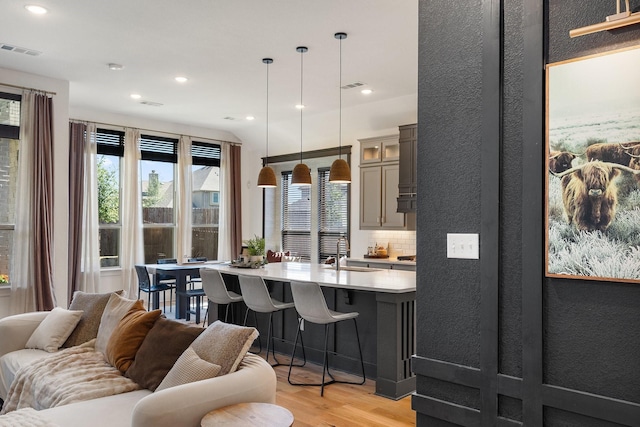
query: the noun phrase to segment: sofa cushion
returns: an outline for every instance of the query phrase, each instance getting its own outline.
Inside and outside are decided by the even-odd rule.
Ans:
[[[3,394],[0,398],[7,398],[6,393],[8,393],[10,386],[14,379],[17,372],[21,368],[50,355],[48,352],[38,349],[23,349],[8,353],[0,357],[0,379],[2,383]]]
[[[42,349],[48,352],[56,352],[67,339],[78,323],[83,312],[78,310],[67,310],[59,307],[55,307],[38,326],[28,340],[25,347],[30,348]]]
[[[113,366],[123,373],[127,371],[132,363],[140,346],[158,318],[160,317],[162,311],[158,309],[149,312],[134,305],[128,313],[122,318],[117,327],[112,333],[107,345],[105,356],[106,360]]]
[[[156,389],[184,351],[205,329],[160,317],[153,326],[139,348],[134,361],[126,372],[126,376],[130,378],[143,387],[152,391]]]
[[[128,313],[131,308],[135,306],[139,309],[144,309],[143,300],[132,300],[124,298],[116,294],[111,294],[100,320],[100,324],[97,335],[95,346],[96,351],[100,351],[104,354],[111,335],[123,317]]]
[[[164,389],[184,384],[216,377],[221,370],[221,366],[211,363],[200,358],[196,353],[192,347],[188,347],[178,359],[172,368],[157,388],[156,391],[160,391]]]
[[[87,293],[80,291],[75,291],[69,310],[82,310],[83,313],[78,324],[71,334],[64,343],[62,347],[70,347],[82,344],[96,338],[102,315],[112,293],[104,293],[100,294],[94,293]],[[121,295],[124,291],[120,290],[114,293]]]
[[[245,327],[232,324],[228,324],[217,320],[212,324],[201,334],[194,341],[191,345],[199,357],[207,361],[222,366],[219,375],[226,375],[227,373],[234,372],[250,347],[259,334],[255,328],[251,327]]]

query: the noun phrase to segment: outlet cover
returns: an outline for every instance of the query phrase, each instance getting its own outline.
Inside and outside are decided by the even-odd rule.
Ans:
[[[462,233],[447,233],[447,258],[470,259],[479,259],[479,234],[475,233],[468,234]]]

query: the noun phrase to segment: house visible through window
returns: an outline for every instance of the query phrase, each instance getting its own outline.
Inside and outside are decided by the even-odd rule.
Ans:
[[[121,194],[120,190],[121,174],[121,161],[124,151],[124,132],[98,128],[96,137],[98,157],[97,162],[98,199],[100,263],[101,267],[115,267],[120,265],[121,215]]]
[[[220,162],[221,150],[220,145],[194,141],[192,141],[192,242],[191,257],[204,257],[208,259],[218,259],[219,214],[220,202],[219,198],[220,184]]]
[[[0,200],[3,200],[0,204],[0,286],[7,285],[10,281],[10,270],[13,257],[13,241],[15,225],[16,185],[17,187],[20,125],[20,118],[21,96],[12,94],[0,93]]]
[[[178,139],[146,135],[141,135],[139,142],[141,153],[140,168],[143,226],[144,254],[145,263],[153,263],[162,258],[175,258],[175,238],[176,228],[175,203],[175,166],[177,162],[177,149]]]

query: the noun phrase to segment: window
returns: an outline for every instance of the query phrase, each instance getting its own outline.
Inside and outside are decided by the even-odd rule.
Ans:
[[[209,259],[218,259],[219,212],[220,170],[220,162],[221,150],[219,145],[193,141],[192,146],[192,241],[191,257],[205,257]]]
[[[99,234],[100,262],[101,268],[108,267],[115,267],[120,265],[121,208],[121,161],[124,151],[124,132],[104,129],[97,129],[96,141],[97,147],[98,212],[99,218]]]
[[[139,142],[141,151],[140,170],[141,189],[142,193],[144,255],[145,263],[154,263],[161,258],[175,258],[175,231],[176,227],[174,210],[175,206],[175,166],[177,162],[177,139],[146,135],[141,135]]]
[[[291,186],[292,171],[282,172],[282,245],[284,251],[290,251],[292,255],[297,256],[306,261],[311,261],[311,186]]]
[[[318,230],[319,260],[327,259],[327,257],[336,255],[337,243],[339,237],[343,236],[349,238],[349,202],[350,198],[349,189],[349,184],[339,184],[329,183],[329,168],[319,168],[318,173]],[[345,254],[346,246],[343,241],[341,244],[341,253]]]
[[[16,190],[18,173],[18,164],[21,96],[12,94],[0,93],[0,200],[3,200],[0,204],[0,286],[8,284],[10,280],[10,269],[13,253],[13,240],[15,225]]]

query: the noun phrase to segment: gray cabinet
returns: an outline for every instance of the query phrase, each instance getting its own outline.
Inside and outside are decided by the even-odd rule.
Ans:
[[[377,138],[371,138],[364,140],[360,140],[361,145],[360,178],[360,229],[405,229],[405,214],[397,212],[397,206],[399,175],[399,149],[397,135]]]
[[[417,207],[417,124],[399,126],[400,137],[399,135],[399,162],[400,166],[399,183],[399,195],[397,199],[397,211],[405,213],[415,212]]]
[[[362,267],[384,269],[391,269],[409,271],[416,271],[416,267],[415,263],[387,261],[378,261],[374,258],[370,259],[372,260],[347,259],[347,266]]]

